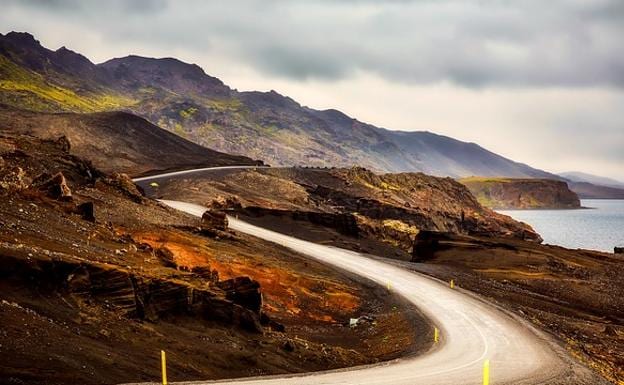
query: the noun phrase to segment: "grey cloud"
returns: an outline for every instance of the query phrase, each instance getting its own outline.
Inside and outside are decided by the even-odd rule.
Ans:
[[[419,84],[447,81],[467,87],[510,86],[593,86],[624,87],[624,54],[620,40],[624,33],[624,3],[620,0],[603,0],[592,2],[556,0],[549,1],[529,0],[514,2],[499,0],[463,1],[398,0],[387,2],[368,0],[332,1],[247,0],[224,2],[157,0],[89,2],[75,0],[29,1],[9,1],[6,5],[19,9],[31,9],[34,24],[38,17],[47,17],[62,23],[67,19],[101,35],[104,41],[134,41],[137,45],[176,47],[190,51],[207,50],[216,55],[231,57],[265,73],[295,79],[335,79],[347,77],[358,71],[372,72],[389,80]]]

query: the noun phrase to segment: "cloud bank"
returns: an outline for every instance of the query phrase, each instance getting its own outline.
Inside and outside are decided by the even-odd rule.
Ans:
[[[110,0],[105,2],[72,0],[4,0],[0,24],[3,33],[13,29],[32,32],[45,44],[55,49],[64,44],[98,62],[132,53],[150,56],[176,56],[199,65],[228,84],[245,89],[276,89],[314,107],[338,107],[364,120],[393,129],[427,129],[480,143],[513,159],[558,172],[574,168],[624,178],[624,115],[621,111],[624,88],[624,52],[621,41],[624,34],[624,2],[619,0],[528,0],[518,1],[496,0],[385,0],[244,0],[236,1]]]

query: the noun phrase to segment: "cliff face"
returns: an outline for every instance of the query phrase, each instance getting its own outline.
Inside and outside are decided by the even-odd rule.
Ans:
[[[460,180],[472,193],[482,205],[494,209],[561,209],[580,208],[580,200],[576,193],[570,190],[566,182],[554,180],[542,179],[487,178],[472,177]]]

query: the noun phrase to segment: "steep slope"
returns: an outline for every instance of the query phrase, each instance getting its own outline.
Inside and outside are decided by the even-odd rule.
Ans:
[[[568,188],[566,182],[557,180],[539,179],[493,178],[472,177],[458,180],[466,186],[482,205],[495,209],[559,209],[580,208],[580,201],[578,196]]]
[[[349,166],[358,165],[385,172],[420,171],[440,176],[462,177],[471,175],[558,178],[552,175],[494,154],[473,143],[467,143],[427,132],[400,132],[387,130],[364,123],[335,110],[318,111],[301,105],[295,101],[276,92],[239,92],[228,87],[219,80],[206,74],[199,66],[184,63],[172,58],[156,59],[133,56],[118,58],[96,65],[84,57],[65,48],[54,51],[44,48],[30,34],[13,32],[0,36],[0,102],[20,107],[49,111],[103,111],[122,109],[135,113],[158,125],[201,145],[217,150],[264,160],[273,165]]]
[[[0,105],[0,132],[27,134],[45,139],[58,139],[64,136],[72,153],[92,161],[95,166],[106,172],[121,172],[136,175],[163,170],[224,165],[258,164],[247,157],[229,155],[208,149],[179,137],[150,123],[144,119],[125,112],[107,112],[83,114],[69,113],[42,113],[20,110],[10,107]]]

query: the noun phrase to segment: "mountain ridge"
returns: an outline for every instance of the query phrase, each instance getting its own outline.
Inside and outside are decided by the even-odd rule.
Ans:
[[[465,177],[474,175],[498,177],[529,177],[562,179],[558,176],[500,156],[478,145],[425,131],[395,131],[362,122],[335,109],[319,110],[303,106],[291,98],[274,91],[265,92],[233,90],[220,80],[207,74],[199,65],[186,63],[174,58],[148,58],[132,55],[95,64],[82,55],[63,47],[55,51],[44,48],[31,34],[13,32],[0,36],[0,73],[9,80],[0,83],[0,102],[39,111],[94,112],[116,110],[128,111],[200,145],[222,152],[247,156],[275,165],[301,165],[346,167],[356,165],[382,172],[418,171],[438,176]]]

